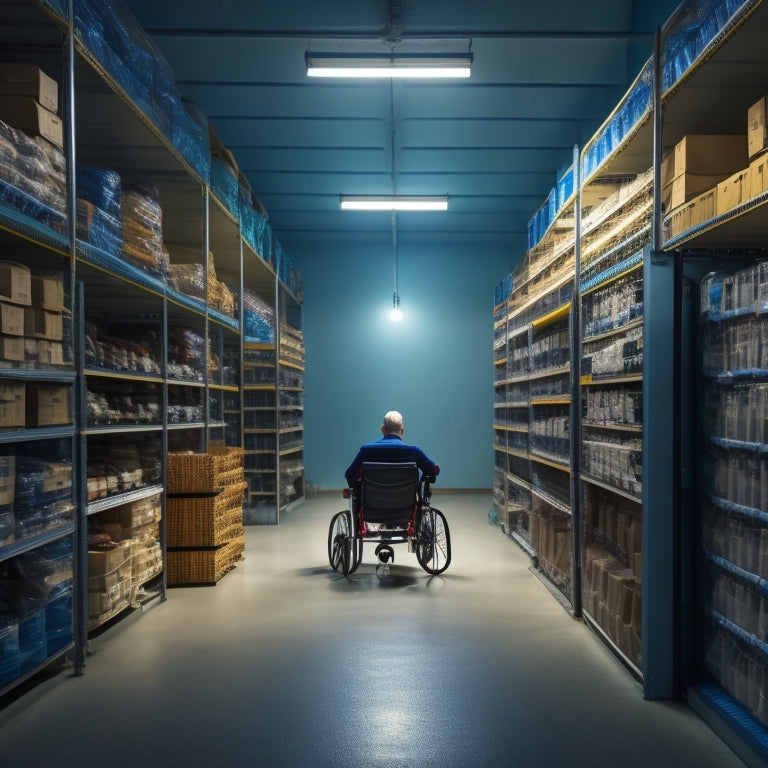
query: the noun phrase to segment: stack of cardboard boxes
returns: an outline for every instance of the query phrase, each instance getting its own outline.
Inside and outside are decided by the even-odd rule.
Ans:
[[[28,267],[14,262],[0,262],[0,365],[12,366],[24,363],[50,365],[62,365],[64,361],[62,338],[64,307],[62,275],[46,276],[32,275]],[[28,382],[8,381],[0,385],[0,428],[44,427],[71,423],[71,406],[71,388],[66,384],[47,382]]]
[[[0,120],[30,136],[41,136],[60,150],[63,148],[63,124],[58,114],[58,83],[35,65],[30,63],[1,63],[0,68]]]
[[[768,121],[766,117],[768,97],[763,97],[749,108],[747,116],[747,133],[735,135],[686,135],[664,158],[661,169],[662,201],[664,208],[664,239],[669,239],[715,217],[726,214],[752,199],[768,191]]]

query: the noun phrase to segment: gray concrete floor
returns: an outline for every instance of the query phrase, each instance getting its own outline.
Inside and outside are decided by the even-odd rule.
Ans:
[[[389,580],[377,578],[372,546],[359,569],[348,581],[331,571],[325,557],[330,516],[345,505],[339,495],[321,495],[284,515],[279,526],[248,527],[246,558],[216,586],[169,590],[167,601],[95,640],[83,677],[66,669],[0,709],[0,762],[7,766],[109,766],[223,766],[365,768],[438,768],[616,766],[623,768],[728,768],[744,765],[685,704],[644,701],[640,686],[583,623],[573,620],[529,569],[529,558],[496,527],[488,525],[489,494],[435,494],[433,502],[446,513],[451,529],[454,561],[442,577],[429,577],[401,544]]]

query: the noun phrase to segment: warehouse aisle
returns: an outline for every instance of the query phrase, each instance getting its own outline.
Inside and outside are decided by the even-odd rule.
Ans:
[[[470,768],[591,766],[733,768],[743,763],[683,704],[644,701],[639,686],[582,623],[574,621],[530,571],[528,557],[487,520],[489,494],[436,494],[433,500],[448,516],[453,540],[453,563],[442,577],[428,577],[403,546],[397,548],[395,566],[386,582],[376,577],[372,549],[349,582],[331,571],[325,558],[330,515],[344,505],[335,493],[309,501],[282,517],[281,525],[248,528],[246,559],[215,587],[169,590],[169,600],[95,641],[85,676],[75,678],[66,670],[0,710],[0,757],[4,765],[72,767],[182,766],[342,768]]]

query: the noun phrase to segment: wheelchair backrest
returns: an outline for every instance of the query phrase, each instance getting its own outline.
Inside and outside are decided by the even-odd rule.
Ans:
[[[413,513],[417,498],[419,480],[417,466],[414,462],[402,463],[364,462],[363,467],[361,500],[364,519],[369,522],[390,523],[407,521]]]

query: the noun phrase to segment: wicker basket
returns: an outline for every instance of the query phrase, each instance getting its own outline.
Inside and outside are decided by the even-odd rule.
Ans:
[[[219,546],[243,533],[243,500],[247,484],[243,482],[227,486],[214,496],[195,496],[167,497],[167,541],[169,547],[202,547]]]
[[[240,483],[244,480],[243,463],[243,449],[213,445],[208,453],[168,453],[168,471],[167,492],[180,494],[213,493],[224,487]]]
[[[235,567],[237,561],[241,559],[244,545],[243,537],[239,537],[219,547],[208,549],[169,549],[167,553],[167,584],[171,586],[215,584],[227,573]]]

